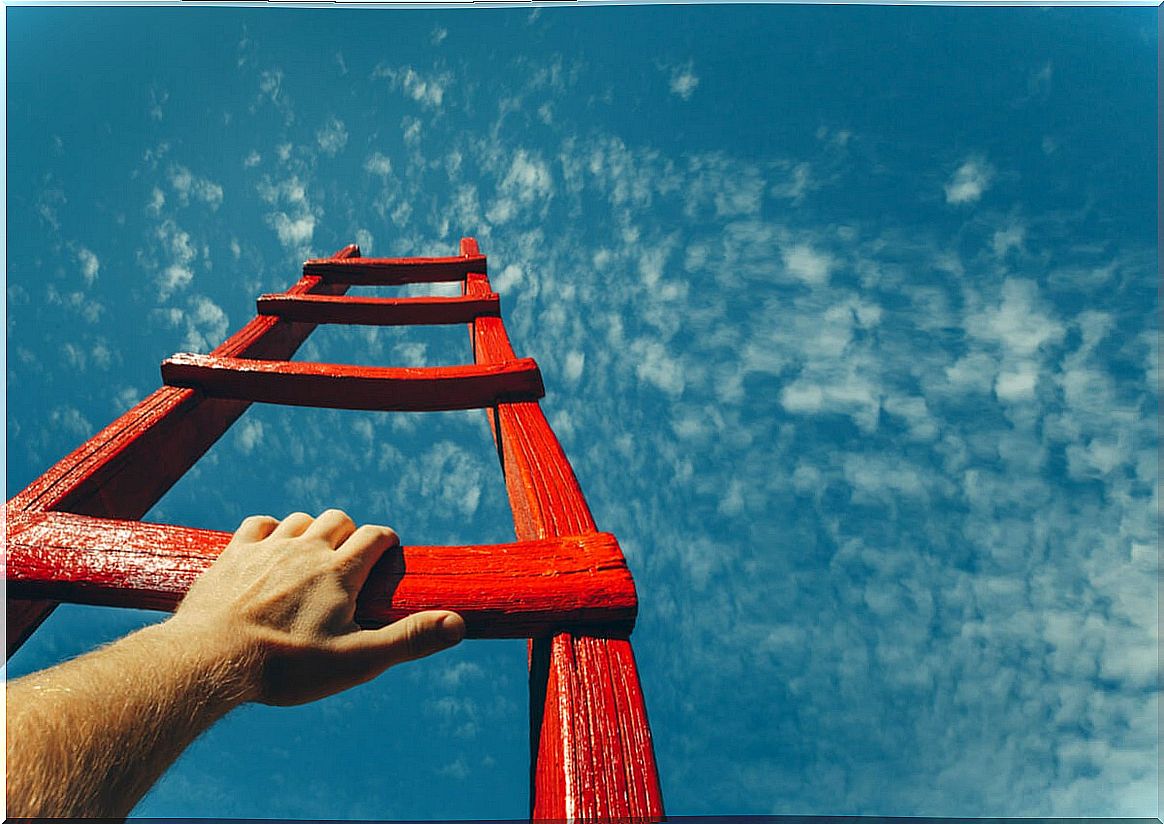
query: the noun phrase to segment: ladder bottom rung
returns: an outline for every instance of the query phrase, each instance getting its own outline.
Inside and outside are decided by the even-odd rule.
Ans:
[[[497,364],[414,368],[371,367],[308,362],[270,361],[180,353],[161,363],[162,379],[168,385],[199,389],[209,396],[240,400],[302,406],[387,411],[433,411],[486,408],[500,402],[536,400],[545,394],[541,376],[534,359],[524,358]]]
[[[614,536],[605,532],[585,535],[496,545],[460,546],[409,546],[390,549],[376,566],[358,597],[356,619],[363,626],[376,627],[426,609],[449,609],[463,615],[469,638],[541,637],[565,630],[583,634],[625,637],[631,632],[638,607],[633,582]],[[231,533],[44,511],[9,515],[7,541],[7,586],[11,598],[51,598],[59,601],[173,611],[195,579],[215,560],[230,540]]]

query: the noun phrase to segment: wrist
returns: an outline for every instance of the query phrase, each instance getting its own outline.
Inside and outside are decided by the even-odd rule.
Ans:
[[[154,634],[154,640],[164,651],[159,660],[184,671],[192,688],[197,692],[203,703],[217,715],[222,715],[239,705],[256,699],[260,695],[261,673],[260,657],[256,645],[248,643],[237,633],[228,628],[216,628],[175,616],[166,621],[149,628]]]

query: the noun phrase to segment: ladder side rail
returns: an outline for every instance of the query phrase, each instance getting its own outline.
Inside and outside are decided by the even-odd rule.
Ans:
[[[662,796],[640,680],[630,641],[563,633],[530,642],[531,760],[531,819],[658,819],[663,816]],[[566,457],[537,402],[499,403],[489,419],[499,451],[518,538],[523,540],[596,530],[594,521]],[[515,357],[501,318],[477,318],[470,327],[475,362],[486,363]],[[468,273],[464,287],[466,295],[479,296],[491,291],[484,273]],[[478,253],[475,240],[462,239],[461,251],[467,258]]]
[[[249,402],[208,398],[191,389],[162,386],[55,464],[5,505],[8,516],[29,510],[61,510],[87,515],[133,519],[142,517],[190,468],[247,409]],[[214,350],[215,355],[250,357],[290,357],[314,328],[314,324],[287,322],[271,317],[256,317]],[[7,657],[11,656],[54,609],[56,602],[50,600],[9,598],[7,602]],[[342,295],[345,285],[329,284],[314,276],[304,276],[288,293]],[[335,254],[340,258],[359,257],[359,248],[351,244]]]

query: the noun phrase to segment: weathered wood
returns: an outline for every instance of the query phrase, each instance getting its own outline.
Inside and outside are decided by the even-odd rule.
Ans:
[[[633,652],[628,641],[564,633],[530,642],[531,748],[531,819],[657,821],[663,816],[663,805],[649,725]],[[489,421],[500,444],[506,484],[518,539],[527,540],[595,531],[595,524],[570,465],[537,402],[501,403]],[[477,363],[505,362],[515,356],[500,318],[481,317],[469,326]],[[465,295],[476,296],[492,291],[483,272],[466,276]],[[461,252],[469,257],[479,254],[475,240],[462,239]]]
[[[303,274],[322,277],[326,282],[353,285],[401,285],[409,283],[449,282],[462,280],[467,272],[487,272],[486,258],[482,255],[438,258],[364,258],[340,260],[332,259],[310,260],[304,263]]]
[[[276,316],[284,319],[317,323],[374,325],[378,326],[443,325],[470,322],[478,315],[499,315],[499,297],[495,294],[480,298],[434,296],[405,298],[343,297],[307,295],[267,294],[257,299],[258,314]]]
[[[7,515],[35,509],[52,509],[104,517],[139,518],[204,454],[247,408],[248,402],[205,398],[189,389],[166,387],[157,390],[66,456],[7,503]],[[271,317],[256,317],[212,352],[221,356],[290,358],[315,325],[284,321]],[[7,656],[11,656],[55,607],[54,601],[9,598],[7,602]],[[319,277],[304,277],[288,291],[292,294],[343,294],[346,286],[324,283]],[[345,258],[361,254],[355,245],[346,247],[335,256]]]
[[[162,377],[166,384],[196,388],[212,397],[303,406],[388,411],[430,411],[485,408],[505,399],[532,399],[545,394],[537,364],[528,358],[484,365],[405,368],[359,366],[322,363],[258,360],[180,353],[162,362]]]
[[[539,637],[565,628],[626,637],[632,629],[637,605],[633,582],[615,538],[605,532],[536,541],[480,546],[410,546],[389,550],[371,574],[357,601],[357,622],[368,627],[380,626],[424,609],[451,609],[463,615],[469,638]],[[19,513],[7,525],[7,572],[9,592],[21,596],[79,603],[173,611],[195,579],[220,555],[232,536],[226,532],[42,511]]]

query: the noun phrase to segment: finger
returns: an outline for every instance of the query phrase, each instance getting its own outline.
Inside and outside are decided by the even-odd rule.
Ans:
[[[255,515],[245,519],[236,530],[232,539],[247,542],[258,542],[268,537],[279,524],[278,520],[270,516],[262,515]]]
[[[314,520],[311,515],[301,512],[294,512],[285,517],[272,532],[270,537],[277,538],[292,538],[303,534],[308,528]]]
[[[389,667],[403,662],[422,658],[456,645],[465,635],[465,622],[457,613],[446,611],[427,611],[414,614],[379,629],[356,631],[336,639],[336,647],[342,655],[349,656],[363,668],[365,680],[373,677]]]
[[[338,509],[329,509],[322,513],[308,528],[304,533],[304,537],[320,538],[328,542],[333,548],[337,547],[356,531],[356,527],[350,516]]]
[[[354,531],[336,550],[343,567],[343,579],[353,590],[359,590],[367,579],[372,568],[387,550],[399,544],[399,538],[396,532],[388,527],[370,524],[365,524]]]

